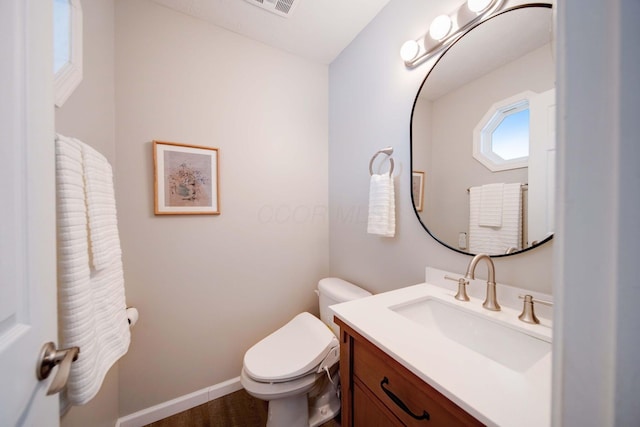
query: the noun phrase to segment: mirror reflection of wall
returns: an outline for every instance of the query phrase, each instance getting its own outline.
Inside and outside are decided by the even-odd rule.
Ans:
[[[415,102],[412,120],[412,169],[425,171],[424,209],[419,214],[421,221],[435,237],[450,247],[468,252],[460,242],[460,233],[469,233],[469,187],[495,183],[529,183],[529,167],[495,171],[491,170],[473,157],[473,132],[493,105],[522,93],[544,93],[555,88],[555,68],[551,42],[551,8],[525,8],[507,12],[483,23],[463,37],[446,52],[430,72]],[[547,235],[533,235],[525,228],[524,248],[534,240],[542,241]],[[532,14],[541,19],[535,24]],[[525,204],[528,195],[525,190]]]

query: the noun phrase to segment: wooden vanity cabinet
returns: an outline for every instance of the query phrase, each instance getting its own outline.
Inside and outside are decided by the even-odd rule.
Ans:
[[[340,342],[340,373],[342,396],[342,427],[436,426],[454,427],[459,426],[483,426],[480,422],[359,334],[336,317],[335,322],[341,327]]]

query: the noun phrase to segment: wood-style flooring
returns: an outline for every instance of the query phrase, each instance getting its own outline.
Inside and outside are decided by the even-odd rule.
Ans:
[[[266,401],[262,401],[251,396],[243,389],[238,391],[162,420],[150,424],[144,427],[262,427],[266,425],[268,405]],[[321,425],[320,427],[340,427],[339,414],[337,418]]]

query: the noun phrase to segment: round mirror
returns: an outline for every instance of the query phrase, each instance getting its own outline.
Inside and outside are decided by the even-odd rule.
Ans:
[[[412,198],[417,216],[424,227],[437,241],[456,251],[468,254],[486,253],[492,256],[503,256],[528,250],[550,240],[553,235],[555,140],[555,73],[551,5],[537,3],[520,6],[500,12],[469,30],[442,53],[427,75],[415,99],[411,121]]]

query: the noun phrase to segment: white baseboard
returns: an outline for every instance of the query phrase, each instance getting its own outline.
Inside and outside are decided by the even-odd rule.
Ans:
[[[168,417],[224,396],[231,393],[242,389],[240,382],[240,376],[226,381],[171,400],[134,413],[120,418],[118,420],[115,427],[141,427]]]

